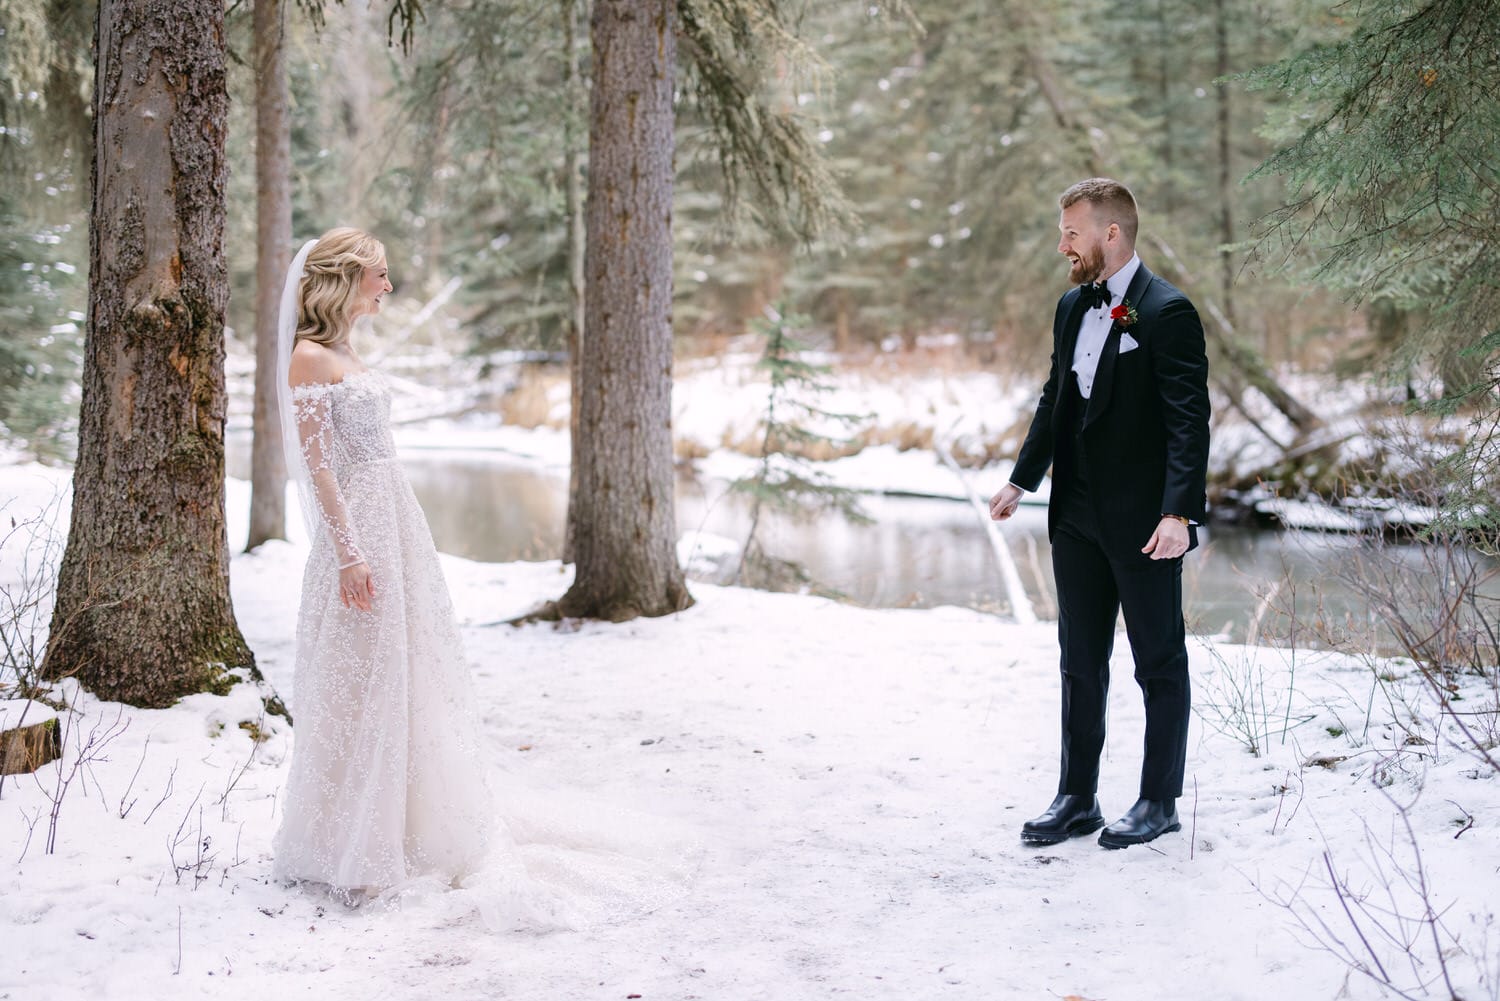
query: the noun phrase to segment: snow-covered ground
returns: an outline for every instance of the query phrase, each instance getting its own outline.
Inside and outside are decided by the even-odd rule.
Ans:
[[[1384,664],[1385,685],[1358,659],[1192,641],[1196,702],[1181,834],[1115,853],[1086,838],[1039,850],[1019,844],[1018,825],[1052,798],[1057,754],[1056,652],[1052,626],[1018,627],[969,610],[871,611],[806,597],[693,585],[697,605],[674,617],[612,625],[514,628],[496,623],[564,590],[569,576],[556,564],[485,565],[444,557],[478,687],[493,762],[536,788],[566,788],[686,824],[708,848],[688,895],[649,915],[583,932],[491,933],[452,892],[394,911],[348,911],[269,882],[270,842],[295,731],[265,718],[249,685],[154,712],[101,703],[65,685],[73,713],[64,761],[6,781],[1,792],[0,999],[257,997],[590,999],[927,998],[986,999],[1362,999],[1382,996],[1317,942],[1367,955],[1330,883],[1330,871],[1373,907],[1420,917],[1413,841],[1395,804],[1405,804],[1447,963],[1462,998],[1493,998],[1500,989],[1500,777],[1453,745],[1407,665]],[[290,681],[295,604],[305,549],[276,542],[232,561],[235,612],[265,674],[297,709]],[[1142,714],[1122,636],[1101,796],[1107,813],[1120,813],[1134,800]],[[66,472],[13,464],[0,469],[0,505],[20,522],[68,487]],[[1417,923],[1404,927],[1419,968],[1361,917],[1371,950],[1399,982],[1439,977],[1431,934]],[[249,488],[228,482],[231,538],[242,537]],[[13,545],[0,552],[0,584],[14,588],[21,553]],[[49,792],[70,776],[48,854]],[[1473,682],[1463,706],[1492,708],[1495,692]],[[119,729],[79,770],[80,746]],[[66,503],[51,513],[53,530],[66,531]],[[258,747],[244,723],[269,731]]]

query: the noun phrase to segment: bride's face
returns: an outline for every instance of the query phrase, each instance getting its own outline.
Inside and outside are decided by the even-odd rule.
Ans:
[[[376,266],[364,269],[360,283],[355,296],[355,302],[352,312],[354,316],[372,315],[379,312],[385,294],[394,290],[388,279],[388,270],[386,261],[382,258]]]

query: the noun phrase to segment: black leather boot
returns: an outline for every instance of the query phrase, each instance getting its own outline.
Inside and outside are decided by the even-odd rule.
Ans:
[[[1107,848],[1116,849],[1149,842],[1164,834],[1181,830],[1175,807],[1175,800],[1155,800],[1139,799],[1121,819],[1107,826],[1100,834],[1099,844]]]
[[[1059,794],[1043,814],[1024,823],[1022,829],[1022,841],[1028,844],[1043,845],[1055,844],[1073,837],[1089,834],[1103,826],[1105,822],[1096,795]]]

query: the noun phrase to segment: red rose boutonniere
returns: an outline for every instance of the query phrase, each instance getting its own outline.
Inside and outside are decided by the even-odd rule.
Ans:
[[[1121,304],[1113,307],[1110,312],[1110,316],[1114,323],[1122,329],[1127,328],[1135,324],[1138,318],[1135,308],[1128,300],[1122,300]]]

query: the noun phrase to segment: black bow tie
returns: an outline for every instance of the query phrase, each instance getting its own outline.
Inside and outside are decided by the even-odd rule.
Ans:
[[[1112,297],[1105,283],[1098,283],[1084,284],[1079,286],[1081,301],[1086,309],[1091,309],[1101,307],[1106,307],[1110,304]]]

